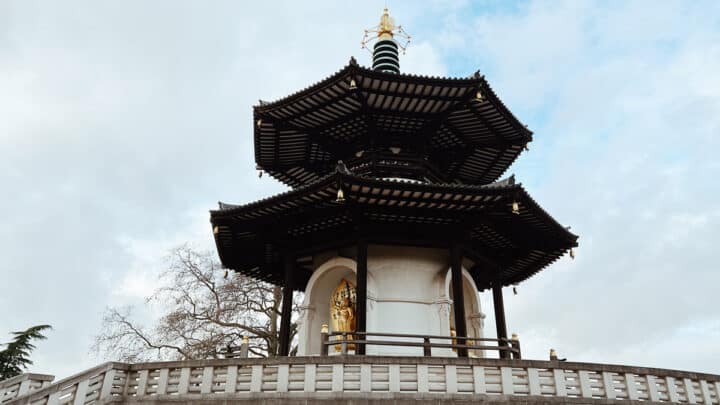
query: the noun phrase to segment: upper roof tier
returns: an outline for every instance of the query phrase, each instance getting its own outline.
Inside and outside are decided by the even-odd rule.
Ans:
[[[254,129],[255,155],[257,166],[291,187],[295,187],[315,181],[333,171],[341,159],[356,173],[377,177],[402,177],[441,183],[488,184],[498,179],[514,161],[532,138],[532,132],[517,120],[494,93],[483,76],[477,73],[467,78],[443,78],[381,72],[359,66],[352,58],[347,66],[326,79],[287,97],[273,102],[262,102],[254,108]]]

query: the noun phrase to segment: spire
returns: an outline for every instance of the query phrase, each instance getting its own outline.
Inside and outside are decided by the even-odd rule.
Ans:
[[[410,38],[400,25],[396,26],[394,20],[390,15],[388,8],[386,7],[383,12],[379,24],[371,29],[365,30],[365,34],[361,43],[362,47],[367,49],[368,44],[375,41],[372,52],[373,58],[373,69],[385,72],[400,73],[399,56],[399,48],[404,52],[410,42]],[[404,45],[399,44],[396,38],[397,36],[405,41]],[[375,38],[371,36],[372,33],[377,34]]]

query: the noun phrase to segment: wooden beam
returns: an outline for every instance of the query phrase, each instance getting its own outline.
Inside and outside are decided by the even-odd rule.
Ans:
[[[290,352],[290,332],[292,309],[293,287],[294,271],[296,263],[294,253],[286,251],[283,255],[284,263],[284,280],[282,304],[281,315],[281,320],[278,355],[281,356],[288,356]]]
[[[467,332],[465,315],[462,273],[462,250],[458,245],[454,245],[450,250],[451,277],[453,294],[453,302],[455,325],[456,336],[458,336],[457,343],[460,345],[465,345],[465,340],[461,337],[467,337]],[[458,357],[467,357],[468,355],[466,348],[457,348]]]
[[[357,252],[356,261],[357,265],[356,280],[357,306],[356,304],[357,319],[356,330],[359,332],[366,332],[367,308],[367,266],[368,250],[367,241],[364,239],[359,239],[357,246]],[[356,354],[365,355],[365,345],[356,345]],[[360,335],[355,338],[362,340],[364,339],[364,335]]]
[[[493,297],[497,337],[499,339],[507,339],[507,330],[502,290],[502,285],[499,280],[493,283]],[[502,351],[500,353],[501,358],[509,358],[509,353]],[[502,345],[507,344],[506,340],[499,343]]]

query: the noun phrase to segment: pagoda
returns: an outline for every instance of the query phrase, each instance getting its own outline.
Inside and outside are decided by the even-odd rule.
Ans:
[[[298,355],[318,355],[340,351],[339,345],[327,343],[327,334],[341,338],[343,354],[422,355],[424,347],[391,343],[412,336],[453,337],[433,355],[460,356],[483,356],[471,343],[485,338],[478,292],[492,289],[498,347],[510,347],[503,305],[502,287],[522,283],[577,246],[577,237],[551,217],[512,176],[500,179],[532,140],[532,132],[511,113],[479,72],[464,78],[429,77],[400,73],[398,36],[405,33],[393,23],[386,8],[379,25],[369,33],[374,41],[372,69],[360,66],[354,59],[330,77],[275,102],[260,102],[254,109],[254,142],[256,167],[292,188],[287,192],[245,205],[219,203],[219,209],[211,211],[211,225],[222,265],[245,275],[283,287],[279,356],[289,356],[293,291],[305,292],[298,330]],[[370,345],[371,335],[385,336],[384,344]],[[512,352],[500,350],[500,357],[509,357]]]

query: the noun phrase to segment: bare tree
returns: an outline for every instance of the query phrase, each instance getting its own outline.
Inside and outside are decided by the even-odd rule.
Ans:
[[[228,348],[239,345],[244,335],[250,338],[250,352],[257,356],[273,356],[277,353],[279,340],[278,331],[282,294],[281,288],[223,269],[212,253],[196,251],[186,245],[173,249],[168,259],[168,268],[160,276],[160,285],[147,300],[147,304],[158,305],[164,313],[151,328],[143,327],[133,320],[130,308],[108,308],[104,316],[101,333],[95,337],[94,350],[108,358],[126,361],[142,361],[164,359],[219,358]],[[295,336],[297,325],[293,322],[291,328],[291,338]],[[293,313],[298,309],[295,301]]]

